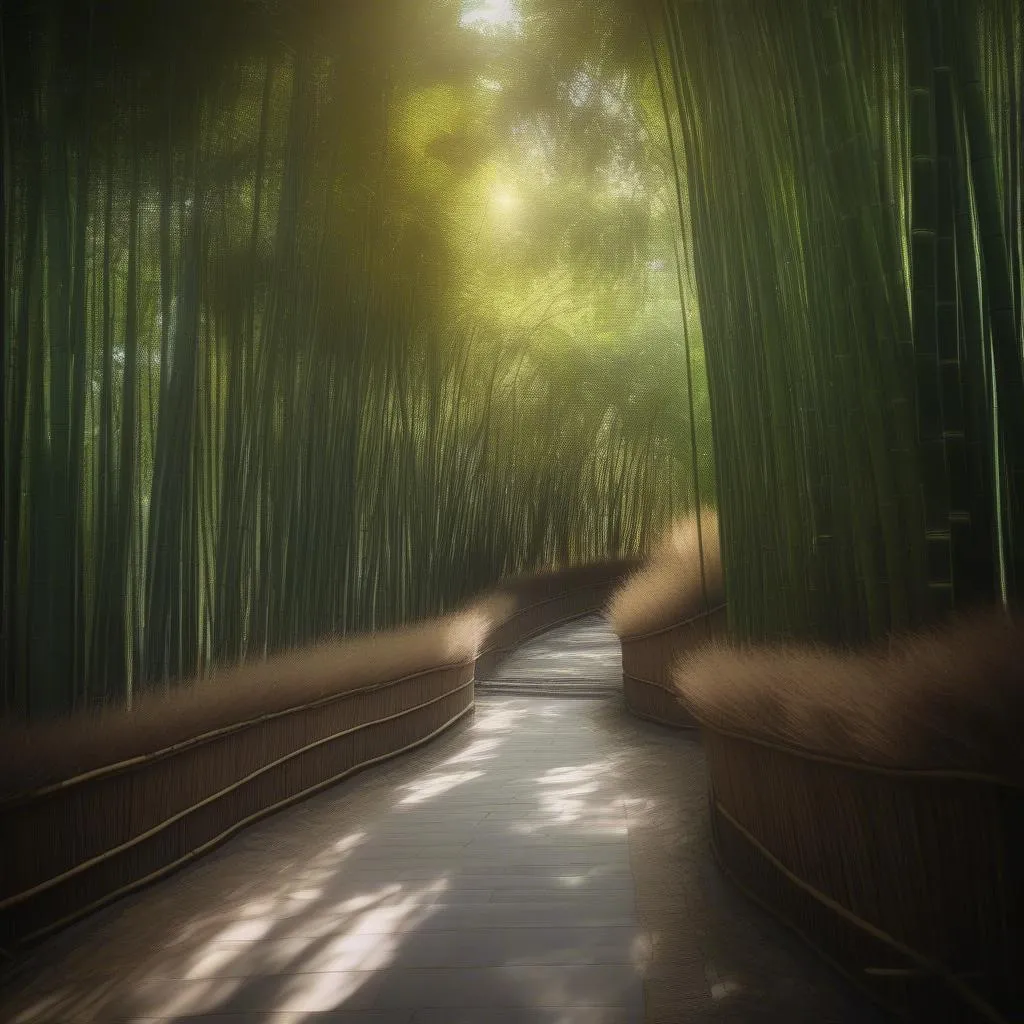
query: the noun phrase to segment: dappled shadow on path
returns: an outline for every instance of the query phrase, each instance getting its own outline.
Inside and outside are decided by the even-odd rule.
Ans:
[[[124,1021],[226,1024],[341,1024],[346,1021],[604,1024],[650,1021],[865,1021],[873,1018],[837,980],[721,880],[708,852],[703,757],[695,739],[629,719],[618,701],[495,699],[481,701],[473,718],[431,745],[345,783],[251,828],[196,865],[92,918],[41,948],[23,991],[0,1009],[0,1017],[22,1024]]]
[[[317,797],[254,827],[202,862],[96,918],[51,945],[48,967],[23,996],[16,1021],[186,1020],[201,1014],[233,1014],[236,1021],[300,1021],[326,1011],[394,1010],[388,1019],[459,1008],[558,1011],[584,1006],[606,1009],[613,1019],[640,1019],[645,940],[636,922],[623,796],[618,785],[620,755],[609,756],[577,702],[516,701],[481,704],[471,724],[428,749]]]

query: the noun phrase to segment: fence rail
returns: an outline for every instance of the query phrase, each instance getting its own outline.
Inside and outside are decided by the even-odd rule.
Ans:
[[[707,757],[714,852],[722,868],[745,892],[789,925],[821,955],[889,1009],[910,1020],[941,1020],[950,1024],[1008,1024],[1024,1005],[1024,880],[1018,867],[1024,862],[1024,789],[1001,780],[964,773],[883,768],[832,759],[734,734],[702,724],[702,737]]]
[[[521,603],[491,628],[475,660],[424,666],[418,671],[199,733],[185,740],[11,796],[0,807],[0,947],[10,949],[31,943],[197,857],[252,822],[371,765],[417,747],[459,722],[473,708],[475,676],[486,674],[513,647],[545,629],[596,610],[634,563],[623,561],[570,569],[509,582],[497,592]]]
[[[653,631],[621,637],[624,693],[628,707],[635,715],[677,728],[696,728],[697,723],[680,702],[671,681],[672,666],[679,656],[702,645],[713,638],[724,634],[726,626],[726,608],[724,603],[698,615]]]

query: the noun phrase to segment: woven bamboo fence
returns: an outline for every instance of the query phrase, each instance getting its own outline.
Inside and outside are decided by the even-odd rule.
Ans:
[[[952,1024],[1019,1021],[1024,1010],[1024,788],[1018,782],[961,771],[897,769],[838,759],[732,732],[702,720],[701,724],[707,762],[714,852],[724,872],[750,896],[790,926],[819,953],[890,1010],[911,1021],[940,1021]]]
[[[724,635],[726,627],[726,610],[723,604],[709,611],[649,632],[621,637],[624,694],[628,708],[637,716],[676,728],[695,728],[697,724],[681,703],[672,683],[672,668],[677,658],[702,646],[714,638]]]
[[[256,820],[378,762],[410,750],[447,730],[472,710],[478,662],[471,658],[424,665],[417,671],[367,685],[339,676],[336,691],[319,699],[195,733],[184,740],[3,798],[0,808],[0,949],[28,944],[191,861]],[[491,627],[479,653],[489,671],[495,656],[549,626],[600,607],[608,592],[633,565],[625,562],[571,569],[515,580],[495,592],[509,612]]]

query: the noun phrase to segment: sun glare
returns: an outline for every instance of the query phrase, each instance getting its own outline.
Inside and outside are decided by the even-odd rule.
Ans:
[[[504,30],[518,31],[521,27],[522,19],[516,0],[465,0],[460,21],[461,26],[486,32]]]
[[[514,193],[506,189],[498,189],[495,194],[495,200],[498,206],[506,210],[511,209],[518,204],[518,200]]]

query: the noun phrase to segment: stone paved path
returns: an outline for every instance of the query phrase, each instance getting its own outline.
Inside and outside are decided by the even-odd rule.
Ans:
[[[478,695],[485,696],[493,694],[544,696],[609,696],[621,692],[622,678],[620,646],[617,637],[610,631],[602,618],[593,616],[550,630],[516,650],[502,662],[491,678],[478,681],[477,687]]]
[[[879,1019],[835,977],[722,879],[709,856],[702,754],[697,739],[629,718],[618,698],[572,700],[523,696],[481,696],[474,717],[426,748],[365,773],[247,830],[199,862],[94,916],[41,947],[0,1006],[4,1022],[186,1024],[637,1024],[644,1020],[669,1024],[848,1024]],[[568,631],[580,649],[583,635],[614,659],[614,643],[591,621]],[[546,668],[540,650],[563,662],[550,634],[523,655]]]

